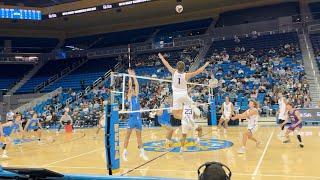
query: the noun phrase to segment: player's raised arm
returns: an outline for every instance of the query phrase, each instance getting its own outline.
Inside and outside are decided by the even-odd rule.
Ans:
[[[129,101],[130,101],[130,100],[132,96],[132,79],[133,78],[129,77],[128,86],[128,92],[127,97]]]
[[[187,80],[193,77],[194,77],[199,74],[202,73],[209,64],[209,62],[206,62],[204,66],[200,67],[200,68],[193,72],[186,73],[185,77],[186,79]]]
[[[252,111],[248,110],[244,112],[244,113],[236,115],[230,119],[233,119],[231,120],[240,119],[246,119],[250,117],[251,116],[258,115],[258,110],[254,110]]]
[[[171,73],[173,73],[177,70],[173,68],[172,67],[168,62],[163,56],[161,53],[158,53],[158,55],[162,62],[166,67],[169,71]]]
[[[132,77],[134,84],[134,91],[133,93],[136,97],[139,93],[139,84],[134,71],[133,70],[129,70],[129,73]],[[132,81],[131,83],[131,88],[132,86]],[[130,84],[130,79],[129,82]]]

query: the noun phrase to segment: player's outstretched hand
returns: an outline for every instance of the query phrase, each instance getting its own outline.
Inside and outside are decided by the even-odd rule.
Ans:
[[[210,64],[210,62],[208,60],[205,64],[205,66],[209,66]]]
[[[135,76],[135,74],[134,70],[130,69],[128,69],[128,71],[129,75],[134,76]]]
[[[158,53],[159,58],[162,58],[164,56],[160,53]]]

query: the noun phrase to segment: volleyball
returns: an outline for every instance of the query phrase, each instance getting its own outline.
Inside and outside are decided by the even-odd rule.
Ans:
[[[183,6],[179,4],[180,5],[175,6],[177,7],[175,8],[177,13],[182,13],[183,11]]]

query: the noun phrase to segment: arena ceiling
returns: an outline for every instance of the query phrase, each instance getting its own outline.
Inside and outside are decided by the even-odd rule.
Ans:
[[[33,7],[47,7],[62,4],[73,2],[80,1],[78,0],[3,0],[3,4],[6,5],[19,6],[24,5],[22,6]]]
[[[40,32],[44,32],[48,35],[59,35],[63,34],[65,37],[69,37],[92,34],[132,29],[146,27],[155,26],[165,24],[192,20],[211,17],[217,19],[220,13],[227,11],[252,7],[268,5],[284,2],[292,2],[292,0],[183,0],[182,3],[184,10],[180,15],[175,12],[176,0],[155,0],[155,1],[126,7],[122,7],[120,12],[114,9],[105,11],[93,12],[82,14],[74,15],[62,18],[44,20],[42,21],[23,21],[1,20],[4,22],[0,24],[0,35],[6,32],[7,33],[16,34],[15,31],[23,31],[25,35],[30,34],[34,35],[38,32],[37,34],[42,35]],[[80,8],[84,8],[96,5],[101,5],[107,2],[105,1],[106,0],[84,0],[75,2],[42,8],[42,10],[45,14],[52,13],[63,10],[74,10]],[[61,2],[70,1],[72,0],[53,0],[51,1]],[[110,0],[109,2],[119,2],[122,0]],[[27,1],[31,2],[31,0],[22,0]],[[47,2],[51,0],[44,0]]]

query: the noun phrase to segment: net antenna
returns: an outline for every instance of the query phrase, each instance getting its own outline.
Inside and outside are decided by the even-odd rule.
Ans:
[[[151,77],[138,76],[138,75],[133,76],[125,73],[113,73],[113,76],[122,78],[122,92],[120,91],[111,91],[111,94],[117,95],[122,95],[122,100],[121,104],[122,104],[121,108],[118,112],[124,114],[128,113],[139,112],[147,112],[160,110],[164,110],[168,109],[168,110],[172,109],[172,107],[168,108],[148,109],[142,109],[138,111],[127,111],[125,108],[125,82],[126,78],[137,77],[135,78],[149,80],[153,81],[166,82],[172,83],[172,80],[155,78]],[[207,84],[192,83],[190,82],[189,81],[188,85],[200,86],[204,87],[211,88],[211,86]],[[210,104],[210,100],[208,98],[208,103],[196,103],[198,107],[199,106],[206,106]]]
[[[128,44],[128,63],[130,69],[131,67],[131,46],[132,45]]]

